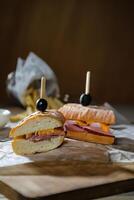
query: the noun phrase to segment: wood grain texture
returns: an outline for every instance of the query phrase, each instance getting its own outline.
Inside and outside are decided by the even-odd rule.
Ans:
[[[133,20],[134,16],[134,2],[122,1],[108,1],[104,0],[100,2],[99,0],[93,1],[83,0],[63,0],[65,1],[57,0],[56,1],[50,0],[32,0],[24,1],[14,0],[12,1],[2,1],[0,8],[0,42],[1,46],[0,55],[0,81],[1,79],[0,89],[3,94],[1,97],[0,103],[4,103],[9,102],[6,95],[5,86],[5,82],[8,72],[15,70],[16,60],[18,56],[26,57],[29,51],[33,51],[43,58],[55,71],[59,80],[62,95],[68,93],[73,97],[77,98],[82,91],[84,91],[85,81],[85,73],[88,69],[92,71],[91,86],[91,92],[95,100],[99,102],[110,101],[108,102],[123,103],[134,103],[134,94],[132,90],[134,83],[133,75],[134,71],[133,67],[134,63],[133,55],[134,49],[134,42],[133,38],[134,32]]]
[[[57,172],[54,176],[53,171],[55,171],[55,166],[49,164],[49,173],[47,169],[45,172],[45,163],[38,163],[37,166],[33,164],[32,169],[29,164],[23,165],[22,171],[27,171],[27,169],[31,168],[31,175],[20,176],[21,175],[0,176],[0,192],[11,199],[27,199],[31,198],[54,199],[63,199],[61,198],[68,199],[66,198],[75,199],[81,199],[83,195],[83,199],[90,199],[110,195],[133,190],[134,178],[133,170],[133,166],[129,165],[125,166],[118,166],[102,164],[92,165],[91,164],[81,165],[81,169],[76,167],[80,165],[77,163],[71,168],[66,168],[65,165],[59,166],[57,164]],[[76,175],[76,173],[72,173],[72,171],[88,171],[88,173]],[[36,171],[40,172],[40,175],[32,175]],[[44,169],[44,173],[39,170],[43,167]],[[21,172],[18,171],[16,165],[16,171]],[[54,167],[53,170],[50,169],[52,167]]]
[[[32,161],[32,163],[21,164],[8,167],[0,167],[0,192],[11,199],[31,199],[31,198],[56,200],[57,199],[90,199],[110,195],[127,191],[132,191],[134,182],[134,164],[114,164],[110,163],[109,157],[107,151],[107,147],[102,145],[94,144],[72,140],[65,140],[64,144],[60,148],[41,154],[37,154],[33,156],[28,156]],[[37,160],[40,156],[43,160]]]

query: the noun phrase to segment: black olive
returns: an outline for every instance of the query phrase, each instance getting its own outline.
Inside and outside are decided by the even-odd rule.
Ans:
[[[36,103],[36,106],[37,110],[42,111],[40,112],[44,112],[46,109],[48,104],[46,100],[41,98],[42,99],[38,99]]]
[[[92,99],[91,95],[89,94],[82,94],[80,97],[80,104],[84,105],[82,106],[87,106],[91,103]]]

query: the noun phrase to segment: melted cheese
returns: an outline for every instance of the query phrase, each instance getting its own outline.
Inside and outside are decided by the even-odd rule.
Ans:
[[[109,132],[110,129],[109,126],[103,123],[101,123],[97,122],[98,123],[100,124],[100,127],[103,131],[108,132]],[[89,123],[87,124],[84,122],[76,120],[75,122],[80,126],[84,126],[89,125],[89,127],[91,123],[96,123],[96,122],[91,120],[92,121],[87,122]]]
[[[31,133],[24,135],[15,137],[14,140],[19,139],[28,139],[32,137],[33,135],[37,136],[41,136],[45,135],[49,136],[50,135],[64,135],[64,131],[61,129],[45,129],[47,130],[42,130],[34,132],[35,133]]]
[[[76,120],[75,122],[80,126],[83,126],[88,125],[84,122],[80,121]]]
[[[37,135],[41,135],[40,136],[45,134],[48,135],[53,133],[57,131],[53,129],[48,129],[46,130],[42,130],[37,132]]]
[[[109,132],[110,129],[108,125],[101,123],[101,129],[106,132]]]

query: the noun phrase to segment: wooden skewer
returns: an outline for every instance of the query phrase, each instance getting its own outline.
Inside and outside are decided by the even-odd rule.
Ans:
[[[46,79],[47,78],[43,77],[41,79],[41,84],[40,97],[41,99],[45,99],[46,95]]]
[[[86,78],[85,93],[83,93],[80,97],[80,104],[82,104],[83,106],[87,106],[91,103],[92,97],[91,99],[90,88],[90,71],[87,71]]]
[[[40,99],[37,100],[36,105],[36,109],[42,112],[45,112],[46,109],[48,104],[46,98],[45,100],[46,94],[46,79],[47,78],[43,77],[41,79],[41,84],[40,95]]]
[[[89,71],[87,71],[86,78],[85,92],[85,94],[89,94],[90,92],[90,76],[91,72]]]

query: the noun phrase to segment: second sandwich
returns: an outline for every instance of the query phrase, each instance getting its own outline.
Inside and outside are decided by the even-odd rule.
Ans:
[[[59,109],[59,110],[64,116],[66,120],[64,126],[67,132],[67,137],[78,140],[103,144],[113,144],[115,140],[115,138],[112,134],[110,129],[110,125],[115,123],[115,116],[112,110],[105,109],[101,107],[96,106],[92,106],[86,107],[79,104],[65,104],[64,106]]]

